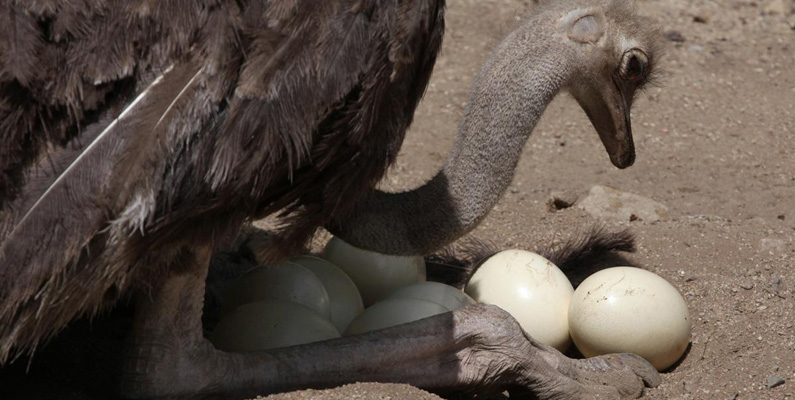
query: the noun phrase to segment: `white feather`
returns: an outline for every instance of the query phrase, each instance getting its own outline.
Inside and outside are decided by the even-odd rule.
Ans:
[[[169,105],[163,113],[156,124],[155,130],[165,118],[171,110],[176,104],[177,102],[187,90],[201,74],[203,72],[203,68],[200,68],[196,73],[187,83]]]
[[[36,209],[58,183],[64,179],[75,167],[85,157],[90,153],[115,126],[118,122],[128,115],[147,95],[151,89],[160,83],[163,77],[171,71],[174,65],[170,66],[160,75],[144,90],[120,113],[118,117],[111,122],[89,145],[64,171],[33,205],[19,221],[8,237],[12,237],[16,229],[24,224],[27,219]]]

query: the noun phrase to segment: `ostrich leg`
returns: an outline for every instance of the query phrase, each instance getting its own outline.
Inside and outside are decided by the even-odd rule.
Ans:
[[[509,314],[494,306],[477,305],[408,324],[366,334],[304,345],[253,353],[227,353],[214,349],[201,333],[201,305],[208,258],[203,256],[194,258],[191,266],[160,281],[137,300],[135,327],[122,384],[122,395],[131,398],[211,398],[225,396],[250,396],[306,388],[325,388],[358,381],[407,383],[436,392],[462,391],[479,393],[497,391],[518,386],[529,390],[543,399],[615,398],[638,397],[645,386],[657,386],[659,377],[652,367],[640,358],[630,355],[612,355],[584,360],[573,360],[529,337]]]

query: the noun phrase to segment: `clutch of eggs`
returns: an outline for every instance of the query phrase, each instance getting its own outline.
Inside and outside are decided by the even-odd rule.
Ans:
[[[423,257],[403,257],[384,255],[356,248],[334,237],[328,244],[324,253],[327,259],[310,256],[300,256],[274,266],[261,266],[249,271],[232,284],[224,297],[221,318],[210,339],[218,349],[233,351],[248,351],[296,345],[339,336],[364,309],[363,294],[367,296],[369,306],[399,288],[417,283],[425,283],[425,266]],[[420,293],[416,310],[401,314],[390,312],[379,318],[376,324],[359,322],[354,330],[365,331],[396,325],[432,315],[428,310],[445,312],[456,302],[467,301],[465,294],[454,295],[443,305],[425,301],[431,305],[422,309],[422,293],[433,298],[427,289],[411,289],[401,295],[400,301],[414,293]],[[364,321],[371,320],[374,312],[370,311]],[[444,285],[431,283],[430,287],[437,288]],[[328,328],[329,324],[334,328],[335,336]],[[440,301],[446,296],[436,296]]]
[[[215,345],[224,350],[247,351],[295,345],[387,328],[444,313],[479,302],[496,305],[509,312],[534,339],[563,351],[570,347],[572,340],[582,354],[589,357],[610,353],[627,352],[639,354],[661,371],[669,367],[681,357],[689,343],[691,326],[686,304],[675,288],[661,277],[642,269],[626,267],[610,268],[593,274],[575,290],[561,270],[540,255],[522,250],[507,250],[496,254],[482,263],[472,275],[464,291],[439,283],[425,281],[425,265],[422,257],[401,257],[384,255],[357,248],[333,237],[323,252],[324,259],[312,256],[297,257],[277,266],[259,267],[244,275],[231,287],[224,304],[225,317],[210,337]]]
[[[507,250],[490,257],[475,272],[464,290],[477,301],[496,305],[511,313],[525,330],[536,340],[564,351],[571,345],[570,337],[583,356],[590,357],[611,353],[632,353],[642,356],[660,371],[667,369],[683,355],[690,340],[691,324],[686,303],[676,289],[663,278],[651,272],[631,267],[619,267],[602,270],[590,276],[574,290],[565,275],[553,264],[539,255],[521,250]]]

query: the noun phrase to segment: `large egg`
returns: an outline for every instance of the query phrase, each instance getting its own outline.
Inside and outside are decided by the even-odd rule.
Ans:
[[[600,271],[590,276],[578,286],[572,297],[569,313],[569,323],[572,337],[576,346],[584,356],[589,357],[610,353],[634,353],[644,358],[661,371],[673,365],[685,352],[691,336],[691,322],[686,303],[674,286],[661,277],[649,271],[631,267],[616,267]]]
[[[264,266],[258,267],[241,276],[227,291],[222,305],[222,315],[225,315],[241,305],[261,300],[279,300],[297,303],[305,306],[329,319],[331,315],[331,308],[328,293],[317,275],[305,267],[292,263],[287,262],[273,266]]]
[[[330,321],[309,308],[296,303],[274,300],[265,300],[241,305],[222,319],[217,325],[210,338],[216,348],[226,351],[252,351],[291,346],[341,337],[335,326]]]
[[[431,316],[448,312],[446,308],[436,303],[425,300],[406,298],[397,298],[393,299],[388,299],[377,303],[367,309],[349,324],[348,328],[343,334],[347,336],[360,334],[423,319]]]
[[[510,313],[531,336],[542,343],[552,346],[561,351],[565,351],[571,344],[568,325],[568,310],[573,288],[568,279],[558,267],[540,255],[522,250],[505,250],[486,260],[475,272],[466,286],[465,292],[478,302],[496,305]]]
[[[341,269],[351,278],[358,288],[366,307],[373,304],[397,288],[426,280],[426,267],[422,256],[394,256],[377,253],[357,248],[334,236],[326,246],[323,256]]]
[[[343,332],[350,322],[364,310],[363,302],[360,294],[356,286],[349,276],[338,267],[329,261],[319,258],[311,256],[299,256],[289,261],[305,267],[316,274],[326,289],[330,300],[331,316],[331,320],[340,332]]]
[[[385,299],[402,298],[411,298],[430,301],[438,304],[451,311],[476,303],[469,295],[451,286],[436,282],[420,282],[397,289],[388,295]]]

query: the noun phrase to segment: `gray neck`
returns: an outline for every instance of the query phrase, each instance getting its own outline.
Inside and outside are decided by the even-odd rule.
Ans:
[[[411,255],[424,255],[439,249],[474,229],[499,200],[511,181],[525,143],[548,104],[569,78],[566,47],[555,37],[540,38],[539,32],[514,31],[497,49],[475,80],[468,107],[453,148],[445,166],[432,180],[417,189],[401,193],[388,193],[377,191],[355,207],[346,219],[334,221],[326,228],[354,246],[388,254]]]

